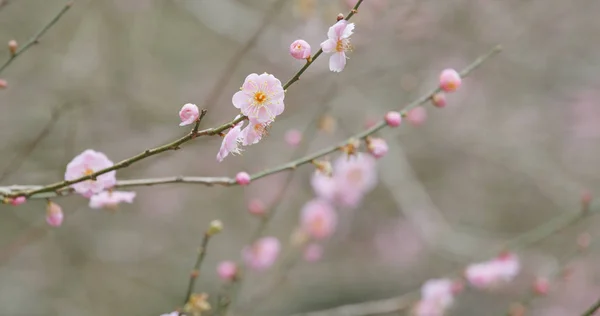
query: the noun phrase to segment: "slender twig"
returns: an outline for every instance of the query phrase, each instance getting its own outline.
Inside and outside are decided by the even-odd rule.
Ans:
[[[195,132],[191,132],[184,136],[170,143],[151,149],[149,149],[132,157],[126,159],[110,167],[99,170],[89,175],[83,176],[76,179],[61,181],[32,190],[13,192],[5,194],[5,198],[13,198],[19,196],[30,198],[41,193],[53,192],[60,196],[59,190],[74,184],[88,180],[94,180],[99,176],[103,174],[125,168],[136,162],[163,152],[179,149],[181,145],[199,136],[206,136],[219,135],[226,130],[234,126],[234,125],[247,119],[244,115],[240,117],[220,126],[215,128],[211,128]],[[321,48],[298,72],[283,85],[283,89],[286,90],[294,83],[299,80],[300,76],[310,67],[322,52]],[[235,184],[235,179],[230,179],[225,183],[218,180],[214,183],[209,179],[206,184],[218,184],[231,185]],[[351,12],[347,15],[346,20],[350,18],[356,13],[359,6],[365,0],[359,0]],[[266,176],[258,174],[256,179]],[[285,168],[271,173],[282,171],[290,168]]]
[[[59,11],[57,15],[36,34],[30,41],[25,44],[7,59],[0,67],[0,73],[5,69],[18,57],[26,51],[33,45],[38,43],[40,39],[70,8],[72,6],[73,2],[70,1]]]
[[[185,305],[189,300],[195,286],[195,284],[200,272],[199,271],[201,265],[205,257],[208,243],[211,239],[212,235],[207,232],[204,233],[200,248],[199,247],[197,259],[191,272],[186,293],[184,299],[183,304]]]
[[[360,316],[384,313],[397,313],[408,308],[419,299],[420,292],[420,288],[397,297],[390,298],[340,306],[325,310],[297,314],[293,316]],[[553,225],[543,224],[537,227],[517,238],[507,243],[502,247],[494,250],[482,257],[483,260],[495,255],[500,251],[509,249],[512,251],[533,247],[532,246],[590,216],[600,214],[600,205],[588,210],[583,210],[573,214],[569,217],[559,216],[549,222]],[[449,277],[463,278],[462,269],[453,273],[448,273]],[[536,238],[524,237],[522,236],[536,236]],[[581,316],[591,316],[592,314],[585,314]]]
[[[190,133],[171,143],[145,151],[135,156],[122,161],[108,168],[100,170],[90,175],[67,181],[63,181],[45,186],[26,186],[20,185],[4,187],[0,187],[0,193],[9,198],[19,196],[24,196],[28,198],[44,198],[68,195],[74,191],[67,186],[83,181],[93,179],[102,174],[124,168],[136,162],[146,158],[166,151],[179,149],[179,146],[197,136],[216,135],[245,119],[244,116],[218,127],[198,131],[196,134]],[[382,120],[375,125],[352,136],[340,143],[320,150],[295,160],[256,173],[250,176],[252,181],[277,173],[288,170],[293,170],[318,158],[325,156],[338,150],[353,139],[363,139],[386,127],[386,123]],[[234,178],[228,177],[193,177],[173,176],[161,178],[125,180],[118,181],[115,188],[142,186],[177,183],[192,183],[196,184],[232,186],[237,184]],[[501,51],[501,46],[496,46],[486,54],[480,57],[460,72],[461,77],[466,77],[486,60]],[[435,94],[441,91],[437,86],[412,102],[400,111],[404,117],[410,110],[427,102]],[[304,67],[299,72],[303,72]]]
[[[596,311],[600,310],[600,297],[588,310],[584,312],[581,316],[592,316],[594,315]]]

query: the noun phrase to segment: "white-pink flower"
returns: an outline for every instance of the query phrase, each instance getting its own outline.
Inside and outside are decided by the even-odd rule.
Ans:
[[[302,229],[310,236],[315,239],[323,239],[329,237],[334,231],[337,224],[337,214],[333,207],[326,201],[321,199],[315,199],[306,203],[301,210],[300,219]]]
[[[454,298],[454,290],[455,286],[453,281],[449,279],[431,279],[424,283],[421,288],[421,300],[431,301],[435,301],[436,303],[444,308],[448,308],[453,302]]]
[[[224,137],[219,151],[217,155],[217,160],[220,162],[231,153],[234,154],[241,154],[240,142],[241,144],[241,128],[244,122],[242,121],[228,131],[228,132]]]
[[[261,123],[255,122],[257,121],[250,120],[248,125],[242,130],[240,138],[243,146],[247,146],[252,145],[257,143],[261,140],[263,136],[267,134],[267,130],[271,122]]]
[[[113,162],[103,153],[88,149],[77,156],[67,165],[64,179],[68,181],[77,179],[81,177],[90,175],[101,170],[113,166]],[[87,180],[70,185],[78,193],[89,198],[94,194],[99,193],[114,186],[116,183],[116,171],[111,171],[98,176],[97,176],[95,180]]]
[[[105,208],[114,209],[121,203],[132,203],[136,195],[136,192],[116,191],[104,191],[94,195],[90,197],[89,207],[95,209]]]
[[[179,116],[181,120],[180,126],[183,126],[191,124],[195,122],[199,117],[199,110],[197,106],[195,104],[187,103],[181,109],[179,113]]]
[[[284,103],[285,93],[280,81],[271,74],[264,73],[260,75],[253,73],[246,77],[245,81],[240,90],[233,95],[232,102],[235,107],[241,110],[242,114],[248,117],[252,121],[259,123],[266,123],[274,120],[276,116],[280,115],[284,110]]]
[[[242,251],[242,256],[248,267],[258,271],[262,271],[267,269],[273,265],[279,255],[280,249],[280,243],[278,239],[274,237],[263,237],[255,242],[253,245],[245,247]]]
[[[341,20],[329,28],[328,33],[328,39],[320,44],[324,53],[333,53],[330,57],[329,64],[330,70],[334,72],[340,72],[345,68],[346,62],[346,52],[351,50],[350,37],[353,33],[354,23],[349,23],[345,20]]]
[[[465,271],[465,277],[471,284],[473,286],[477,288],[492,288],[511,281],[520,272],[520,264],[518,258],[512,254],[506,254],[489,261],[469,265]]]

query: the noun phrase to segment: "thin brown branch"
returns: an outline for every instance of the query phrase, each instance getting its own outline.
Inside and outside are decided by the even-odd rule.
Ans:
[[[195,286],[195,284],[200,272],[199,270],[202,263],[206,255],[207,247],[212,235],[207,232],[204,233],[200,248],[199,248],[197,257],[193,268],[191,272],[186,293],[184,297],[183,305],[185,305],[189,300]]]
[[[162,146],[147,150],[137,155],[122,161],[108,168],[100,170],[90,175],[67,181],[63,181],[45,186],[20,186],[0,187],[0,193],[6,198],[13,198],[19,196],[24,196],[28,198],[44,198],[67,195],[73,191],[68,186],[83,181],[93,179],[102,174],[127,167],[136,162],[166,151],[179,149],[181,145],[198,136],[217,135],[246,118],[242,117],[217,127],[201,130],[196,133],[191,132],[175,141]],[[342,142],[281,165],[255,173],[251,177],[252,181],[277,173],[288,170],[293,170],[316,159],[327,155],[336,151],[353,139],[363,139],[386,127],[385,121],[381,120],[377,124],[350,137]],[[228,177],[168,177],[164,178],[144,179],[117,181],[116,188],[174,183],[191,183],[209,185],[220,185],[229,186],[236,185],[235,179]],[[466,77],[488,59],[501,51],[501,47],[497,46],[477,59],[460,72],[461,77]],[[434,94],[440,92],[440,87],[435,87],[403,108],[400,113],[405,117],[408,111],[429,101]],[[304,66],[298,73],[303,73]]]
[[[59,21],[62,16],[70,9],[73,4],[74,3],[70,1],[62,8],[52,20],[48,23],[32,38],[24,45],[13,54],[11,54],[9,58],[0,66],[0,73],[6,69],[15,59],[21,55],[31,47],[39,42],[40,38],[55,24]]]

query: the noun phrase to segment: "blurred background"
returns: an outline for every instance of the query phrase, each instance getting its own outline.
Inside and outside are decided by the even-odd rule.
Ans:
[[[176,175],[205,176],[233,176],[240,170],[255,172],[291,160],[296,154],[283,139],[287,129],[307,129],[303,154],[325,147],[363,129],[367,120],[380,118],[386,111],[400,108],[435,86],[442,68],[461,69],[499,43],[505,50],[466,78],[460,91],[448,97],[449,106],[440,110],[427,105],[427,121],[418,127],[408,124],[379,134],[389,142],[390,152],[378,162],[379,184],[356,210],[341,210],[340,230],[326,244],[323,259],[313,263],[299,261],[286,272],[287,280],[273,288],[277,270],[249,274],[233,312],[237,315],[288,315],[397,296],[416,290],[429,278],[442,277],[489,254],[489,250],[556,217],[577,212],[582,189],[593,191],[600,186],[600,78],[599,1],[515,0],[366,0],[355,19],[354,49],[342,74],[329,72],[327,58],[320,58],[287,93],[285,111],[277,120],[266,139],[220,164],[215,161],[221,138],[201,138],[176,151],[149,158],[117,173],[118,180]],[[232,119],[237,113],[230,100],[248,73],[270,72],[285,82],[304,64],[288,56],[288,45],[298,37],[307,40],[316,51],[339,12],[346,13],[355,0],[78,0],[70,11],[34,46],[0,74],[9,86],[0,92],[0,181],[3,185],[52,183],[62,179],[67,162],[88,147],[105,153],[115,162],[170,141],[189,131],[179,127],[178,111],[185,102],[210,110],[201,125],[214,127]],[[137,200],[113,213],[89,208],[85,199],[75,196],[56,199],[66,213],[63,226],[51,229],[44,221],[44,200],[31,201],[18,208],[0,204],[0,315],[158,315],[174,310],[182,301],[201,238],[211,219],[221,219],[226,229],[212,240],[196,288],[214,297],[220,286],[215,267],[221,260],[239,260],[241,249],[259,225],[245,207],[252,198],[262,198],[268,205],[276,200],[288,174],[282,173],[261,179],[246,188],[176,185],[136,188]],[[524,268],[518,280],[494,293],[466,291],[449,315],[504,315],[510,303],[526,296],[535,275],[556,269],[561,256],[575,249],[577,235],[586,231],[597,237],[600,221],[594,217],[576,224],[520,253]],[[533,301],[530,315],[579,315],[600,296],[600,255],[593,251],[570,262],[573,273],[570,280],[556,285],[547,297]],[[15,39],[23,45],[65,5],[63,0],[2,0],[0,6],[0,44]],[[309,182],[314,168],[306,165],[296,171],[266,234],[280,238],[285,246],[298,222],[299,210],[314,194]],[[335,118],[336,128],[329,132],[314,130],[323,112]],[[8,50],[0,52],[0,61],[8,57]]]

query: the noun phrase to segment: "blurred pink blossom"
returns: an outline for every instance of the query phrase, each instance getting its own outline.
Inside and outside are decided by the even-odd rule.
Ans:
[[[299,130],[295,129],[291,129],[286,132],[284,137],[287,144],[294,147],[299,145],[302,140],[302,134]]]
[[[103,153],[88,149],[77,156],[67,165],[65,175],[65,181],[73,180],[85,176],[90,175],[100,170],[113,166],[113,162]],[[114,186],[116,183],[116,171],[111,171],[98,176],[97,176],[95,180],[88,180],[73,184],[70,186],[78,193],[89,198],[94,194],[99,193]]]
[[[492,260],[480,263],[472,264],[467,267],[465,271],[465,276],[472,286],[479,288],[493,288],[513,280],[520,270],[520,264],[517,256],[513,254],[504,254]]]
[[[217,161],[222,162],[224,158],[230,154],[228,153],[236,154],[240,154],[241,152],[240,144],[241,140],[240,133],[241,135],[241,127],[243,123],[242,121],[235,126],[231,129],[229,131],[224,137],[219,151],[217,155]]]
[[[337,214],[333,207],[327,202],[321,199],[315,199],[306,203],[301,210],[301,216],[300,220],[302,229],[313,238],[318,239],[323,239],[329,237],[335,230],[337,223]]]
[[[199,117],[199,110],[197,106],[195,104],[187,103],[181,109],[179,113],[179,116],[181,121],[180,126],[183,126],[191,124],[195,122]]]
[[[345,20],[341,20],[329,28],[327,40],[321,43],[322,50],[326,53],[334,53],[330,56],[329,65],[330,70],[334,72],[340,72],[345,68],[346,62],[346,52],[351,50],[350,37],[353,33],[354,25],[353,23],[349,23]]]
[[[264,73],[260,75],[253,73],[246,77],[245,81],[241,88],[241,91],[236,92],[232,98],[232,102],[235,107],[241,110],[242,114],[246,116],[252,121],[259,123],[266,123],[274,120],[276,116],[280,115],[284,110],[284,102],[285,94],[281,82],[277,78],[270,74]]]
[[[407,120],[414,126],[418,126],[422,125],[425,121],[427,117],[427,113],[425,108],[422,106],[420,106],[415,108],[408,111],[407,116]]]
[[[305,41],[301,39],[299,39],[295,41],[290,45],[289,52],[293,58],[303,60],[301,59],[306,59],[311,56],[311,46]]]
[[[303,256],[305,261],[311,262],[315,262],[321,259],[323,254],[323,248],[321,245],[314,243],[307,245],[305,249],[304,250]]]
[[[10,199],[10,204],[14,206],[17,206],[25,203],[26,202],[26,198],[23,196],[19,196],[12,199]]]
[[[110,208],[114,209],[118,204],[123,203],[132,203],[136,195],[136,192],[116,191],[104,191],[94,195],[90,197],[89,207],[94,209],[105,208]]]
[[[442,108],[446,106],[447,102],[446,95],[442,92],[441,92],[434,94],[432,97],[432,101],[433,105],[439,108]]]
[[[164,314],[159,315],[161,316],[179,316],[179,312],[175,311],[170,313]]]
[[[248,211],[253,215],[262,216],[266,214],[266,207],[262,200],[258,199],[259,198],[255,198],[251,200],[250,200],[248,204]]]
[[[58,227],[62,224],[64,217],[62,209],[59,205],[53,202],[49,201],[48,201],[46,209],[46,220],[49,225],[54,227]]]
[[[220,278],[225,281],[231,281],[235,279],[237,274],[237,266],[235,262],[231,261],[224,261],[220,262],[217,268],[217,272]]]
[[[255,270],[260,271],[266,270],[274,264],[280,252],[280,243],[278,239],[274,237],[263,237],[255,242],[253,245],[245,247],[242,251],[242,256],[248,267]]]

